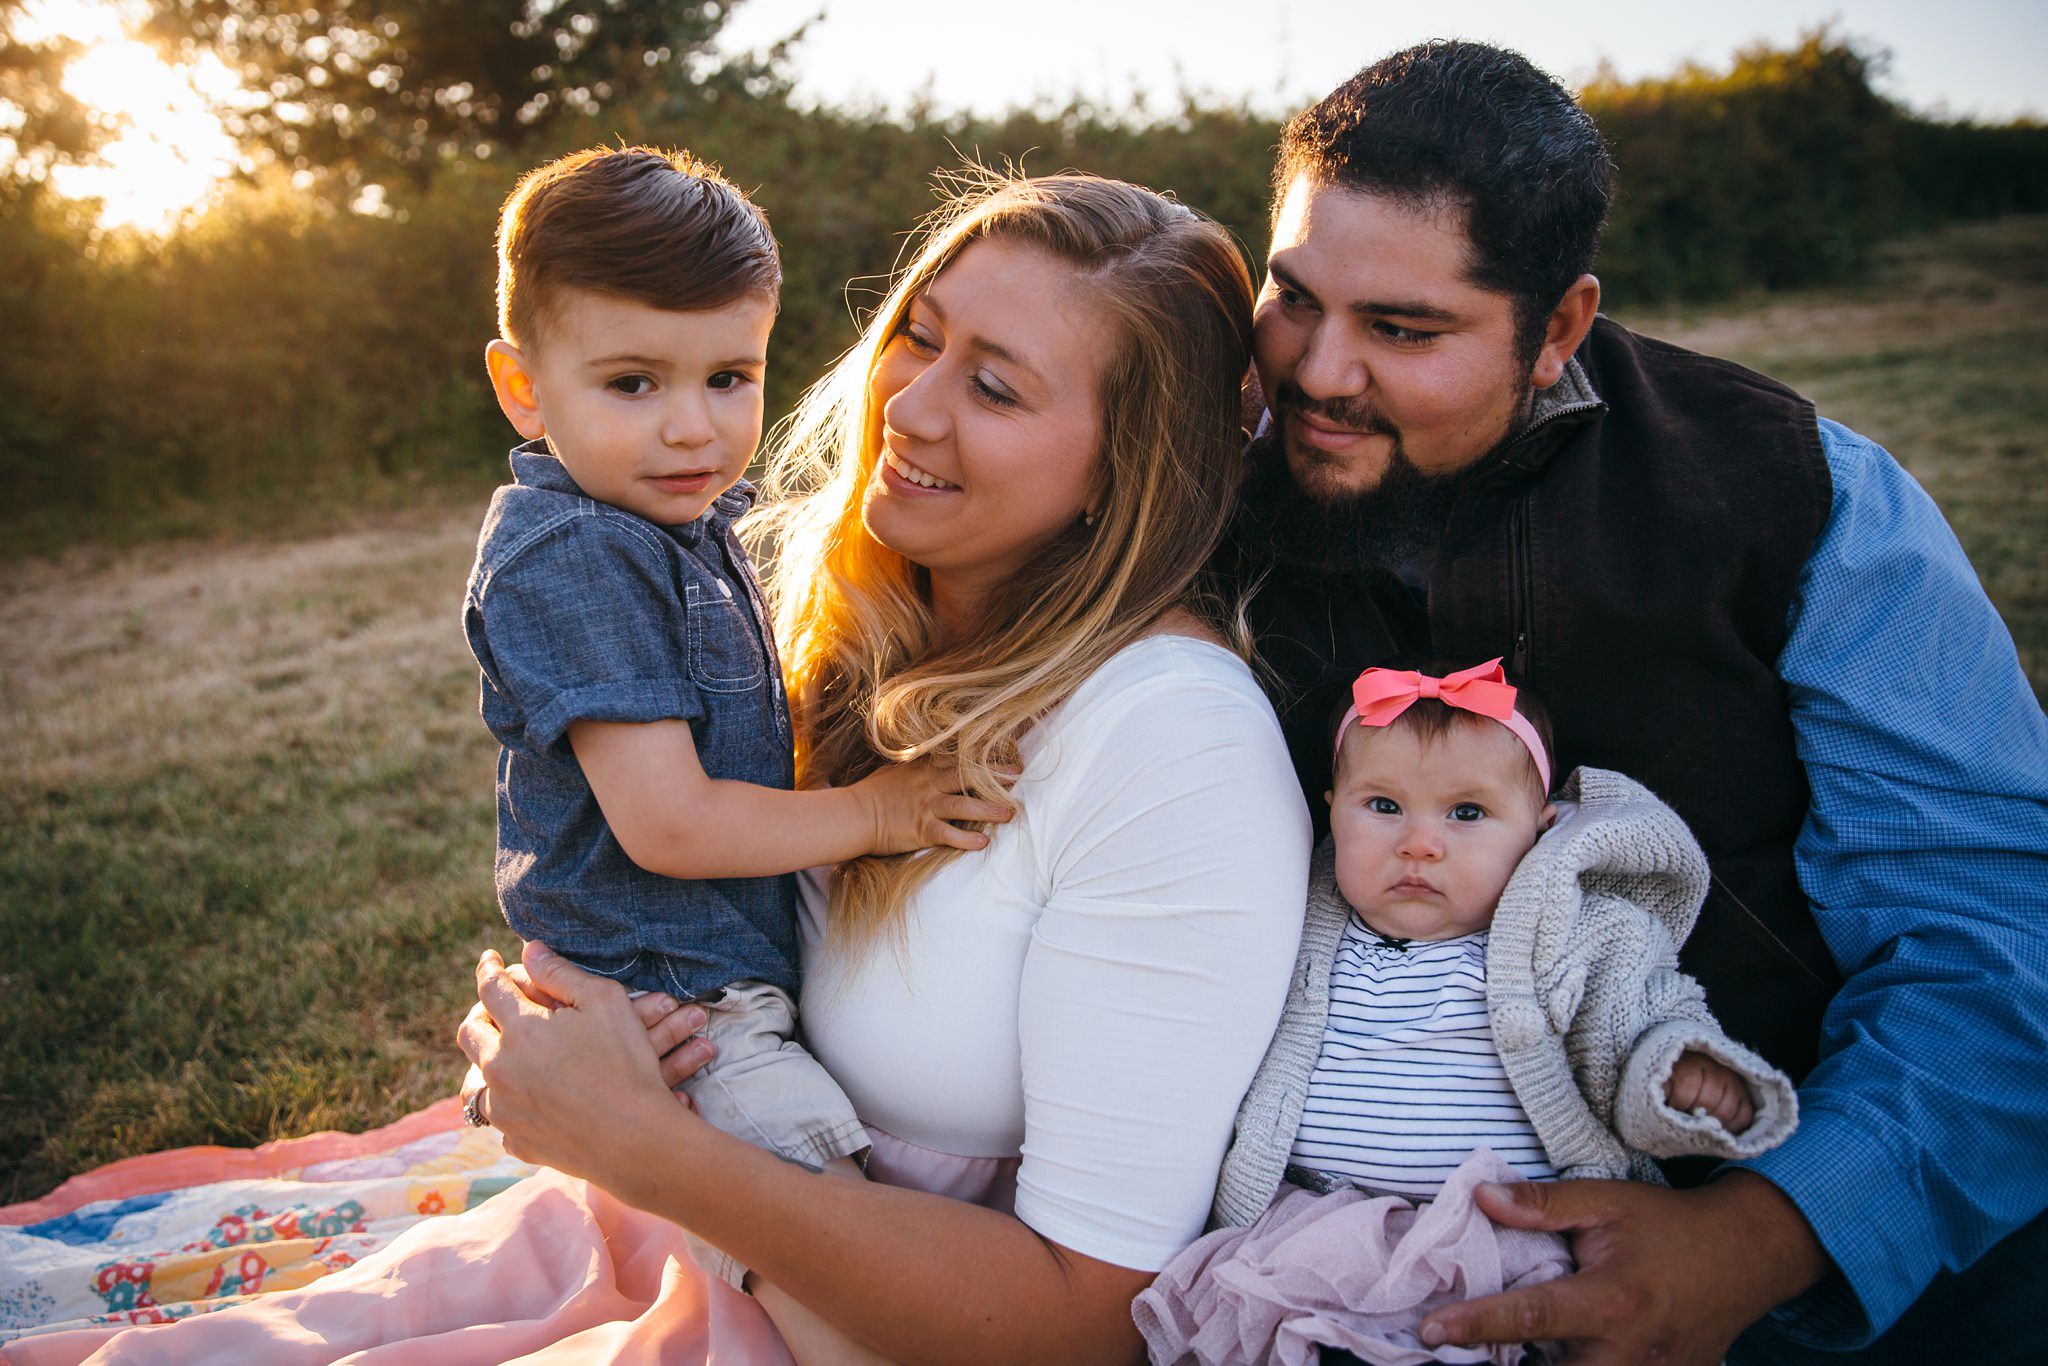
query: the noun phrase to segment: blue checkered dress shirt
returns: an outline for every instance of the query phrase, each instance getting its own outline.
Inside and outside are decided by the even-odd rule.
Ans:
[[[1825,420],[1820,431],[1835,486],[1830,519],[1804,570],[1779,666],[1813,799],[1796,851],[1797,873],[1845,983],[1825,1016],[1822,1060],[1801,1088],[1801,1128],[1784,1146],[1744,1165],[1772,1180],[1796,1202],[1843,1274],[1778,1312],[1796,1336],[1821,1346],[1857,1346],[1892,1323],[1940,1269],[1959,1269],[2048,1206],[2048,721],[2020,669],[2011,638],[1934,503],[1880,446]]]

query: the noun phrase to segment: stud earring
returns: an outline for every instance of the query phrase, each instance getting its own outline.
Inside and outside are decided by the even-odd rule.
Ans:
[[[1081,519],[1084,527],[1091,528],[1094,526],[1097,520],[1097,514],[1091,509],[1084,509]]]

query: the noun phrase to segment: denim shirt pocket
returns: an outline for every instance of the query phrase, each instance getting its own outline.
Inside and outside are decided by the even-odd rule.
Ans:
[[[715,589],[700,581],[683,584],[688,625],[690,668],[698,687],[715,692],[746,692],[762,688],[766,675],[765,657],[747,603],[736,598],[729,585],[719,580]]]

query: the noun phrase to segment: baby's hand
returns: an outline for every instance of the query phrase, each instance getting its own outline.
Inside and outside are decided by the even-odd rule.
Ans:
[[[1666,1099],[1673,1108],[1689,1113],[1701,1110],[1718,1121],[1732,1134],[1743,1133],[1754,1120],[1754,1106],[1746,1085],[1738,1074],[1713,1058],[1695,1051],[1686,1051],[1676,1060],[1666,1088]]]
[[[860,780],[850,788],[866,802],[874,833],[871,854],[896,854],[939,845],[972,850],[987,846],[988,835],[959,827],[953,821],[999,823],[1011,819],[1010,807],[962,795],[963,783],[956,766],[919,759],[909,763],[890,765]]]

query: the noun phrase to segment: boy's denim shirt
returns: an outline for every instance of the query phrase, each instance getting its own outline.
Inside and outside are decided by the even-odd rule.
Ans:
[[[791,729],[765,608],[749,562],[731,527],[753,502],[752,486],[738,482],[693,523],[664,527],[586,496],[540,440],[512,451],[513,484],[497,489],[484,522],[463,608],[465,634],[481,667],[481,713],[499,743],[496,876],[501,907],[512,929],[611,976],[689,996],[749,978],[796,990],[795,890],[791,876],[679,880],[644,871],[627,856],[605,821],[566,735],[575,720],[644,723],[673,718],[687,721],[706,775],[789,790],[794,780]]]

